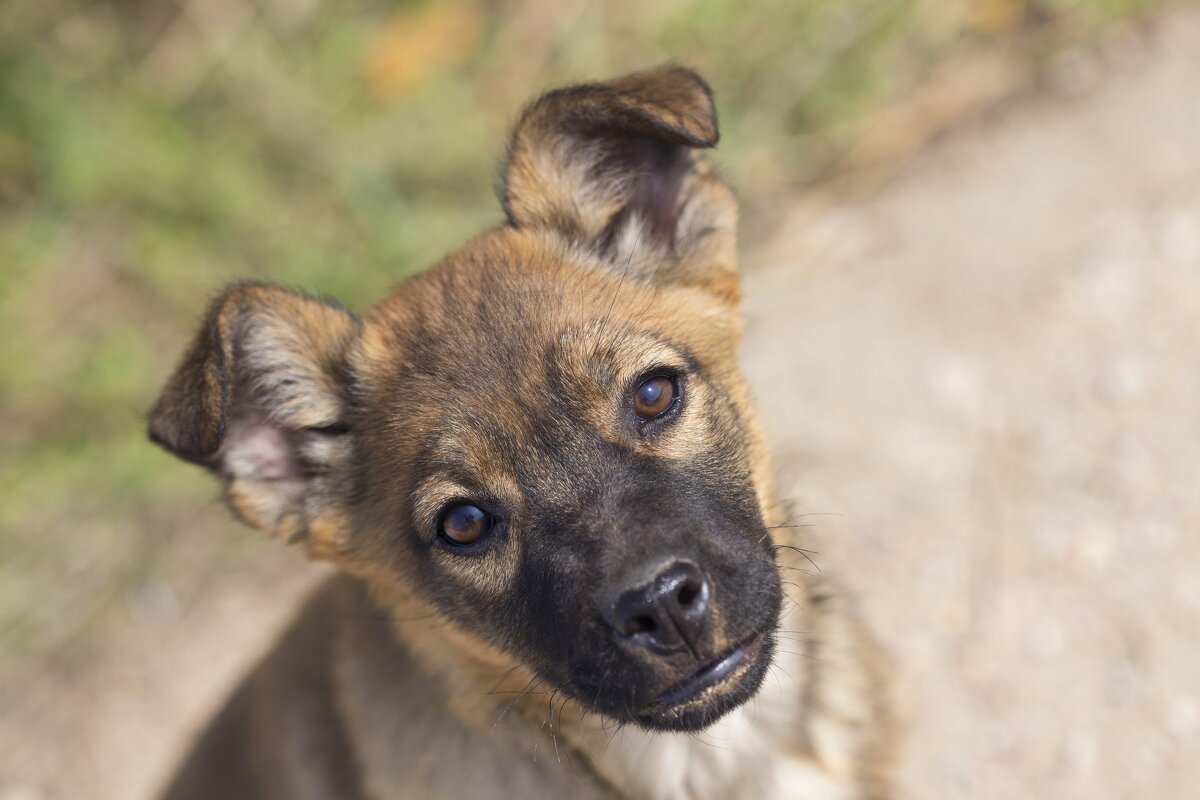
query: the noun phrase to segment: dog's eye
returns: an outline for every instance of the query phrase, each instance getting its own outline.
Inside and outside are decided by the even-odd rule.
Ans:
[[[649,421],[662,415],[671,408],[676,396],[676,388],[673,380],[663,376],[659,376],[648,379],[641,383],[635,393],[633,402],[634,410],[639,419],[644,422]]]
[[[456,544],[470,544],[478,540],[488,532],[492,525],[492,517],[480,508],[470,503],[462,502],[454,505],[447,509],[443,515],[439,526],[441,535]]]

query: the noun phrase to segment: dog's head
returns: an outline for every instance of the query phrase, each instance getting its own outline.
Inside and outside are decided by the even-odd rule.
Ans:
[[[153,440],[222,476],[230,505],[245,522],[305,546],[396,594],[416,598],[463,632],[606,716],[656,729],[698,730],[755,693],[770,661],[782,590],[763,513],[768,494],[762,447],[735,360],[739,331],[735,201],[696,152],[717,143],[716,117],[708,87],[687,69],[670,67],[545,94],[526,110],[512,136],[501,190],[508,223],[470,242],[359,318],[340,306],[261,284],[235,284],[214,302],[196,340],[150,414]]]

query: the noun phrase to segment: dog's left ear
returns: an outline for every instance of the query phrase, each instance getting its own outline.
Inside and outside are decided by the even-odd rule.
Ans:
[[[592,250],[628,277],[654,283],[698,286],[733,304],[740,297],[736,266],[737,204],[732,194],[696,152],[716,145],[719,135],[711,90],[693,71],[677,66],[665,66],[598,84],[587,84],[550,92],[530,104],[515,127],[503,173],[502,201],[512,225],[522,228],[539,228],[555,232]]]

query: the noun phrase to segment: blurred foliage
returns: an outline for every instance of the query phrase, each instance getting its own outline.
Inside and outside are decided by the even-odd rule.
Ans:
[[[476,0],[434,3],[333,0],[6,0],[0,7],[0,409],[0,642],[17,649],[59,646],[158,572],[163,551],[181,544],[198,508],[212,505],[213,486],[193,469],[176,464],[145,442],[141,417],[213,290],[234,277],[259,277],[337,296],[358,309],[474,231],[501,219],[490,185],[506,126],[532,92],[554,85],[605,76],[671,59],[699,67],[716,88],[724,136],[718,158],[753,210],[841,164],[878,107],[903,99],[953,56],[996,47],[1034,62],[1064,43],[1085,40],[1107,23],[1139,12],[1147,0],[807,0],[619,2]],[[234,542],[223,523],[212,536]]]

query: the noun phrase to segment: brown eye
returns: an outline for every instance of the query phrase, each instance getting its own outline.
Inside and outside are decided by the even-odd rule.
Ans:
[[[453,505],[443,514],[440,525],[440,533],[455,544],[470,544],[478,540],[488,532],[492,525],[492,517],[476,506],[466,502]]]
[[[643,421],[649,421],[663,414],[670,409],[675,399],[676,391],[674,382],[668,377],[659,376],[644,381],[638,388],[634,396],[634,410],[637,416]]]

